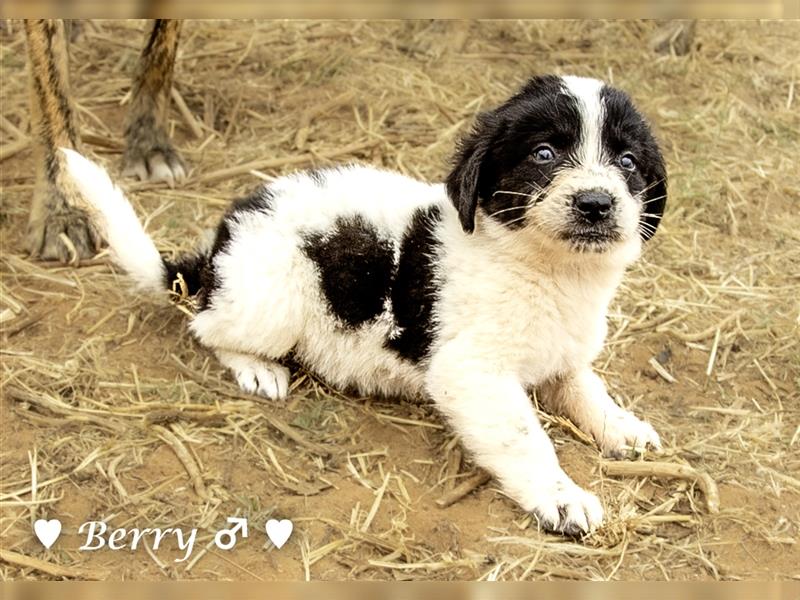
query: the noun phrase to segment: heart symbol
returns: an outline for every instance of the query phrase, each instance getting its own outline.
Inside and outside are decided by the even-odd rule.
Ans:
[[[38,539],[47,550],[53,545],[60,535],[62,527],[60,520],[56,519],[47,520],[43,519],[38,519],[34,524],[34,531]]]
[[[266,524],[266,533],[269,538],[278,550],[286,543],[293,530],[293,525],[292,521],[285,519],[279,521],[275,519],[269,519]]]

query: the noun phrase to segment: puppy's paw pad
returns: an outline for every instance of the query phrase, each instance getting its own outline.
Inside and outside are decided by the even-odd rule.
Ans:
[[[632,453],[639,453],[646,449],[650,449],[658,451],[662,449],[660,438],[654,428],[648,423],[639,419],[630,412],[621,409],[614,414],[608,415],[597,438],[598,444],[605,456],[616,458],[626,458]]]
[[[570,481],[556,483],[547,491],[539,492],[536,504],[531,510],[540,527],[547,531],[574,536],[579,536],[591,532],[603,523],[603,509],[598,497],[584,490]]]
[[[264,361],[254,359],[243,359],[232,369],[237,382],[242,390],[251,394],[256,394],[274,400],[284,400],[288,394],[290,374],[288,369],[274,362]]]

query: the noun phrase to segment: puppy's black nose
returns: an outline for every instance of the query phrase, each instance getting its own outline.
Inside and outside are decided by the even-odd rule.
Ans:
[[[607,192],[595,189],[578,192],[573,195],[573,205],[582,216],[591,223],[596,223],[606,218],[609,214],[613,205],[613,198]]]

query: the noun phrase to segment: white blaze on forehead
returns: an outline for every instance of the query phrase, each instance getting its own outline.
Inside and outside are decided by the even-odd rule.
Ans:
[[[577,156],[579,163],[586,167],[590,168],[601,163],[602,150],[601,141],[601,136],[603,117],[603,107],[600,94],[604,82],[595,79],[572,76],[564,76],[563,80],[567,91],[576,99],[581,118],[581,141],[577,151]]]

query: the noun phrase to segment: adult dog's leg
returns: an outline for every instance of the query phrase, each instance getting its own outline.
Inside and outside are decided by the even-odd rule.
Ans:
[[[61,146],[80,150],[80,141],[76,124],[74,107],[70,96],[68,72],[68,51],[64,23],[58,20],[27,20],[25,24],[29,61],[31,92],[31,120],[34,143],[37,180],[30,212],[27,241],[28,249],[34,257],[64,261],[90,257],[99,249],[100,240],[87,215],[77,204],[74,190],[62,180],[62,167],[57,151]]]
[[[156,19],[147,42],[142,51],[133,85],[131,106],[126,122],[125,134],[126,148],[123,160],[123,175],[137,176],[141,180],[165,181],[172,185],[185,177],[185,169],[182,159],[173,146],[166,130],[167,111],[170,98],[175,60],[181,26],[181,21]]]

